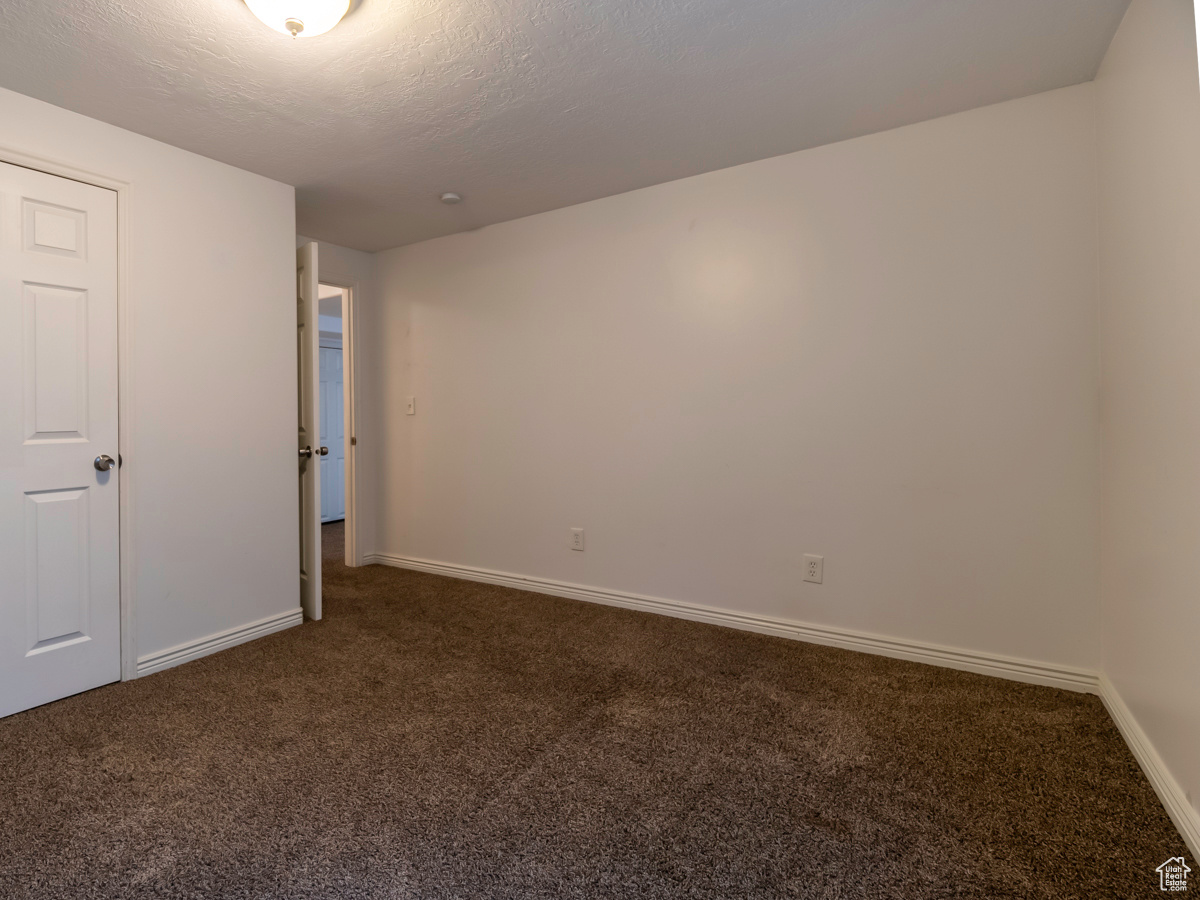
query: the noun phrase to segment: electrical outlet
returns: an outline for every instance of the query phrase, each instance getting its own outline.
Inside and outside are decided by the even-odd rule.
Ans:
[[[571,528],[569,532],[569,548],[575,551],[584,551],[584,529],[580,528]]]
[[[823,556],[805,554],[804,557],[804,572],[803,581],[820,584],[823,580]]]
[[[410,416],[415,415],[415,397],[407,397],[406,415]]]

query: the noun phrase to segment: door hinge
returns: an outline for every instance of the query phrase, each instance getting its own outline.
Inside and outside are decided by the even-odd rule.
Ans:
[[[356,436],[351,436],[350,441],[351,446],[356,446],[357,441]]]

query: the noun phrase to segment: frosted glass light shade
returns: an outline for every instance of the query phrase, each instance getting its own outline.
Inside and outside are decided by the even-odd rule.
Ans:
[[[343,18],[349,7],[350,0],[245,0],[248,7],[261,21],[276,31],[295,37],[312,37],[329,31]]]

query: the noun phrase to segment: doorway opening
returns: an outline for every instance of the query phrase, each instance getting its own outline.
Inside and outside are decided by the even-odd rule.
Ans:
[[[330,568],[363,564],[357,536],[355,342],[358,287],[354,281],[341,281],[334,275],[320,278],[318,243],[309,241],[297,246],[297,418],[300,603],[306,617],[313,620],[322,619],[322,591],[327,559]]]
[[[353,442],[351,384],[346,365],[349,355],[347,324],[351,289],[331,284],[318,283],[318,380],[320,460],[320,509],[322,556],[328,560],[352,564],[350,524],[353,515],[348,509],[353,501],[351,449]]]

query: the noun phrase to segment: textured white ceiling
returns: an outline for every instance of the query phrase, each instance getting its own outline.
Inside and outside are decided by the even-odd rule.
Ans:
[[[343,23],[327,35],[297,42],[265,28],[239,0],[1,0],[0,5],[0,85],[297,186],[299,229],[307,235],[368,251],[391,247],[1091,79],[1129,0],[359,0]],[[446,189],[463,193],[466,202],[449,208],[436,199]]]

